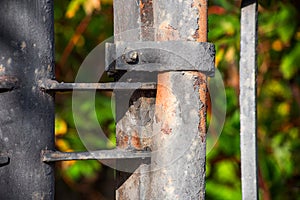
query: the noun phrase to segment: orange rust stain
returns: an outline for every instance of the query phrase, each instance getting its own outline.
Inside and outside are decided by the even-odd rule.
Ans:
[[[176,99],[166,88],[170,85],[168,72],[158,74],[158,82],[156,102],[156,122],[161,120],[163,124],[160,126],[162,127],[161,131],[166,134],[173,130],[168,127],[172,122],[173,112],[177,112],[174,107],[175,103],[171,101],[175,101]],[[191,73],[197,77],[196,82],[195,80],[194,88],[199,88],[198,91],[200,98],[200,100],[204,106],[199,110],[200,121],[198,127],[199,132],[202,142],[205,142],[206,129],[207,93],[207,76],[199,72],[185,72],[187,73]],[[208,11],[207,0],[195,0],[191,7],[197,7],[199,13],[198,24],[198,28],[193,36],[197,42],[207,42],[207,36],[208,28],[207,19]],[[158,33],[156,40],[160,41],[175,40],[181,40],[179,32],[175,28],[170,25],[168,21],[163,21],[159,26]]]
[[[198,88],[199,96],[199,98],[202,104],[203,104],[203,108],[202,106],[199,111],[200,121],[198,127],[198,131],[199,131],[202,142],[204,142],[207,129],[206,126],[206,120],[207,104],[208,100],[207,95],[208,95],[207,82],[207,76],[199,72],[189,72],[191,73],[195,76],[194,87],[194,89]]]
[[[199,11],[198,28],[195,33],[194,36],[195,39],[199,42],[207,42],[208,23],[207,20],[208,11],[207,0],[194,0],[194,2],[192,5],[192,7],[197,7],[198,11]]]
[[[174,122],[174,117],[176,113],[176,98],[172,93],[171,89],[170,88],[171,85],[170,80],[170,76],[168,72],[164,72],[166,73],[160,73],[158,76],[157,96],[156,97],[156,111],[155,116],[156,118],[156,122],[161,123],[161,132],[165,134],[169,134],[173,131],[171,127]]]
[[[195,83],[198,87],[200,100],[204,106],[199,110],[200,121],[198,127],[198,128],[202,142],[205,142],[205,137],[207,129],[206,124],[206,120],[207,104],[208,100],[207,95],[208,95],[207,82],[207,76],[199,72],[194,72],[197,77]],[[208,9],[207,0],[194,0],[193,7],[197,7],[198,11],[199,11],[198,28],[195,34],[194,33],[194,38],[199,42],[207,42],[208,22],[207,23],[208,17]]]
[[[143,0],[140,0],[140,4],[139,2],[140,8],[141,10],[144,9],[145,5],[142,1]]]
[[[180,39],[180,35],[177,29],[170,25],[168,21],[163,21],[159,26],[158,31],[157,40],[161,41],[178,40]]]
[[[139,150],[143,149],[140,138],[137,132],[135,130],[132,134],[131,139],[131,144],[133,148],[134,146],[134,149],[138,149]]]
[[[126,149],[127,148],[129,144],[128,143],[129,139],[127,135],[121,131],[118,132],[117,142],[117,146],[122,149]]]

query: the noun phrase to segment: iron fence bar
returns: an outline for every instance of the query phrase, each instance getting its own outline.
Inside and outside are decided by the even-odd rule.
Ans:
[[[132,103],[131,107],[124,105],[124,98],[131,92],[124,90],[116,90],[114,91],[116,102],[116,134],[117,148],[124,149],[143,149],[147,146],[151,148],[152,128],[152,124],[154,120],[154,114],[153,110],[155,101],[155,92],[147,91],[142,91],[136,92],[131,96],[130,100]],[[114,42],[126,42],[149,41],[154,40],[153,19],[153,0],[116,0],[114,3]],[[151,184],[147,185],[145,180],[150,180],[150,174],[145,172],[142,175],[141,170],[149,171],[150,165],[142,165],[136,170],[123,170],[132,164],[128,163],[120,162],[117,160],[117,166],[116,177],[117,181],[116,198],[118,200],[129,199],[152,199],[147,196]],[[149,72],[127,72],[126,75],[132,79],[132,82],[157,81],[156,75]],[[149,187],[144,187],[146,185]]]
[[[0,168],[0,199],[33,199],[54,200],[54,165],[51,163],[45,163],[41,162],[40,154],[41,149],[54,149],[54,95],[42,92],[39,88],[38,81],[42,79],[52,79],[54,76],[54,32],[53,1],[47,0],[32,0],[28,1],[11,0],[7,1],[0,1],[0,77],[0,88],[0,136]]]
[[[125,150],[113,149],[111,150],[102,150],[86,152],[65,152],[46,150],[42,151],[42,161],[45,162],[65,161],[70,160],[104,160],[115,159],[113,160],[120,159],[138,159],[149,160],[151,156],[151,152],[147,151],[133,151]]]
[[[144,82],[146,83],[138,82],[118,82],[98,83],[64,83],[62,82],[60,83],[54,80],[48,80],[46,81],[40,81],[40,88],[45,91],[53,91],[60,92],[76,90],[80,90],[84,91],[89,90],[133,90],[137,89],[150,90],[156,89],[156,83],[154,82]]]
[[[258,170],[257,165],[257,117],[256,102],[257,98],[256,89],[257,57],[256,51],[257,43],[257,0],[243,0],[241,7],[241,41],[240,64],[240,124],[241,122],[240,133],[241,163],[242,199],[247,200],[252,199],[250,200],[258,199],[258,187],[257,174]]]

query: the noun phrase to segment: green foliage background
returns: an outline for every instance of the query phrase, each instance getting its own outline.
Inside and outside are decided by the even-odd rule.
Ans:
[[[300,199],[300,157],[298,153],[300,149],[299,131],[300,123],[300,78],[299,74],[300,62],[300,21],[299,2],[290,0],[280,1],[265,0],[260,2],[259,7],[258,74],[258,147],[260,197],[265,200],[274,199]],[[238,69],[239,55],[240,1],[209,0],[209,41],[215,43],[217,49],[216,62],[218,68],[222,74],[226,88],[227,102],[227,114],[224,129],[215,147],[207,154],[207,199],[233,200],[241,198],[239,135],[239,104],[238,100],[239,88],[239,78]],[[98,44],[107,38],[113,35],[113,23],[112,0],[81,0],[61,1],[55,0],[56,75],[58,80],[66,82],[74,81],[79,66],[90,51]],[[112,199],[114,188],[112,181],[114,177],[113,171],[95,161],[76,162],[72,161],[57,164],[57,190],[56,199]],[[77,135],[71,111],[71,95],[57,94],[56,99],[57,110],[56,121],[56,145],[59,150],[66,151],[80,151],[85,150]],[[110,103],[110,93],[97,93],[96,102],[99,120],[109,138],[114,142],[114,123]],[[82,112],[86,114],[86,123],[90,117],[86,112],[90,105],[86,104],[81,107]],[[99,148],[110,147],[105,143],[99,143]]]

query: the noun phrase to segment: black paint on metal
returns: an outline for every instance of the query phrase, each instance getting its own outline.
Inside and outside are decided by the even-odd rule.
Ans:
[[[204,42],[180,41],[145,41],[141,42],[116,42],[115,45],[111,44],[106,45],[106,52],[107,57],[106,61],[107,71],[113,72],[117,70],[136,71],[143,71],[147,72],[158,71],[200,71],[212,77],[214,74],[215,49],[213,44]],[[112,65],[113,61],[115,61],[115,66]]]
[[[9,164],[10,158],[8,156],[0,155],[0,167],[2,167]]]
[[[256,52],[257,44],[257,8],[258,4],[257,1],[249,0],[242,0],[241,21],[241,36],[240,71],[240,116],[241,130],[240,131],[241,165],[242,197],[243,200],[253,199],[254,200],[259,198],[258,191],[258,181],[257,174],[258,170],[257,155],[257,94],[256,78],[257,70],[257,50]]]
[[[14,89],[18,88],[18,79],[16,77],[12,76],[0,76],[0,93],[10,91]]]
[[[54,168],[53,164],[43,163],[40,156],[42,149],[54,150],[54,99],[52,94],[42,92],[39,88],[38,81],[42,79],[54,79],[54,56],[53,1],[49,0],[34,0],[28,1],[10,0],[8,1],[0,1],[0,76],[9,77],[15,77],[11,79],[4,78],[4,87],[10,91],[0,93],[0,155],[8,155],[10,162],[6,162],[8,158],[3,158],[5,165],[0,168],[0,199],[11,200],[19,199],[48,200],[54,200]],[[15,87],[16,82],[19,84]]]

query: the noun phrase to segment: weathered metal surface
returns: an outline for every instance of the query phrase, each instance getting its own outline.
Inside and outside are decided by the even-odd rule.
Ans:
[[[0,167],[2,167],[9,164],[10,158],[9,157],[4,155],[0,155]]]
[[[155,110],[154,135],[152,150],[151,167],[152,172],[151,179],[151,199],[205,199],[205,169],[206,147],[206,105],[207,79],[204,74],[197,72],[190,72],[166,72],[158,74],[158,84]],[[207,34],[207,1],[199,0],[171,1],[173,0],[158,0],[153,2],[154,12],[154,25],[156,32],[155,36],[158,41],[176,40],[206,42]],[[198,23],[202,21],[206,23]]]
[[[45,93],[39,90],[38,80],[43,79],[53,79],[54,64],[53,19],[53,1],[47,0],[34,0],[28,1],[10,0],[8,1],[0,1],[0,74],[2,75],[14,77],[19,80],[19,86],[8,92],[0,93],[0,155],[4,154],[9,155],[9,163],[0,168],[0,199],[11,200],[19,199],[50,200],[54,199],[54,170],[53,165],[41,162],[40,154],[42,149],[54,149],[54,99],[51,93]]]
[[[138,158],[144,160],[144,162],[148,161],[149,163],[149,159],[151,155],[151,153],[146,151],[128,151],[117,149],[114,149],[110,150],[103,150],[84,152],[63,152],[46,150],[42,151],[42,161],[45,162],[63,161],[70,160],[106,160],[111,159],[115,160],[120,159],[134,159]]]
[[[114,90],[116,101],[116,118],[117,122],[116,127],[117,143],[117,147],[123,149],[143,149],[151,145],[152,125],[154,113],[155,91],[147,90],[149,91],[135,91],[131,90],[125,91],[120,91]],[[152,0],[114,0],[114,42],[126,41],[130,42],[154,40],[153,21]],[[132,182],[137,183],[142,183],[149,174],[140,175],[139,170],[132,174],[118,171],[117,174],[117,184],[116,199],[129,199],[127,195],[131,195],[131,199],[145,199],[143,193],[147,190],[141,191],[139,187],[130,186]],[[156,82],[157,78],[155,73],[135,72],[128,72],[124,75],[132,82]],[[124,168],[124,163],[120,162],[119,165],[121,169]],[[132,190],[127,190],[128,186],[132,188]],[[120,81],[124,81],[123,77]],[[129,103],[126,99],[130,99]]]
[[[16,77],[12,76],[0,76],[0,93],[3,92],[10,91],[18,87],[18,79]]]
[[[112,70],[141,71],[199,71],[212,76],[214,73],[215,50],[213,44],[204,42],[182,41],[156,41],[158,42],[150,41],[143,42],[116,42],[115,47],[112,45],[107,45],[107,51],[112,52],[110,53],[116,57],[112,60],[116,60],[115,65]],[[109,60],[106,66],[111,66]],[[117,51],[115,53],[111,51]]]
[[[204,199],[205,177],[205,153],[206,131],[201,129],[202,116],[198,114],[201,110],[205,110],[205,101],[201,101],[199,93],[203,86],[207,82],[201,82],[197,72],[173,72],[171,73],[164,73],[159,75],[159,83],[155,110],[154,135],[152,161],[152,165],[153,175],[151,179],[151,198],[156,199]]]
[[[257,115],[256,106],[257,94],[256,89],[257,57],[256,53],[257,41],[257,1],[253,0],[242,0],[241,21],[241,42],[240,65],[240,108],[241,138],[240,142],[241,150],[242,197],[243,200],[254,199],[258,199],[257,163]]]
[[[150,169],[149,165],[143,164],[139,166],[139,167],[131,176],[127,178],[125,183],[118,188],[118,192],[116,194],[116,199],[133,200],[149,200],[154,199],[149,196],[150,181],[149,170]]]
[[[149,82],[145,83],[137,82],[132,83],[130,82],[118,82],[98,83],[65,83],[61,82],[60,84],[59,82],[52,80],[48,80],[40,83],[40,88],[45,91],[57,91],[64,92],[62,91],[83,90],[83,91],[90,90],[132,90],[136,89],[151,90],[156,89],[156,83],[154,82]]]

